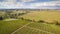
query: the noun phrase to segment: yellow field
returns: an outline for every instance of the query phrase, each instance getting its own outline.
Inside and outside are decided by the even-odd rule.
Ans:
[[[19,17],[22,17],[26,19],[30,19],[38,21],[39,20],[44,20],[49,22],[54,21],[55,21],[55,20],[60,22],[60,11],[31,11],[31,12],[22,16]]]

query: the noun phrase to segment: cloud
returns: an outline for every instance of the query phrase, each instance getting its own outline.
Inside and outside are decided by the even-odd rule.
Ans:
[[[35,3],[31,3],[30,6],[60,6],[60,1],[52,1],[50,2],[41,2]]]
[[[7,2],[14,2],[14,0],[4,0]]]
[[[36,0],[22,0],[22,2],[29,2],[34,1]]]
[[[38,9],[53,9],[58,8],[55,6],[60,6],[60,1],[56,1],[44,2],[38,2],[30,3],[26,4],[25,2],[29,2],[34,1],[36,0],[22,0],[22,2],[18,2],[15,0],[5,0],[5,2],[0,2],[0,8],[25,8]]]
[[[0,2],[0,8],[21,8],[25,5],[24,4],[19,2],[15,3],[11,2],[13,3],[9,2]]]
[[[46,9],[50,8],[53,9],[51,8],[56,8],[56,6],[60,6],[60,1],[52,1],[48,2],[41,2],[31,3],[29,6],[33,8],[48,8]]]
[[[12,8],[21,8],[25,7],[25,4],[22,2],[17,2],[17,0],[4,0],[4,2],[0,2],[0,9],[3,8],[9,8],[7,9]]]

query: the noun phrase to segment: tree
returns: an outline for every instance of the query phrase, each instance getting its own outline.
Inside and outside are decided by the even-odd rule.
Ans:
[[[3,18],[4,17],[0,16],[0,20],[3,20]]]

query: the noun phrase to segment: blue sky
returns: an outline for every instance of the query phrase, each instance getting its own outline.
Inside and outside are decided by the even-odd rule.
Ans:
[[[60,0],[0,0],[0,9],[29,9],[27,8],[32,9],[60,9]]]

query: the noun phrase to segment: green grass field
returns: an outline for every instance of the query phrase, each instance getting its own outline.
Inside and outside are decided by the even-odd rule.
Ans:
[[[17,29],[21,27],[27,23],[28,23],[28,21],[20,20],[14,20],[10,21],[0,21],[0,34],[10,34]]]

